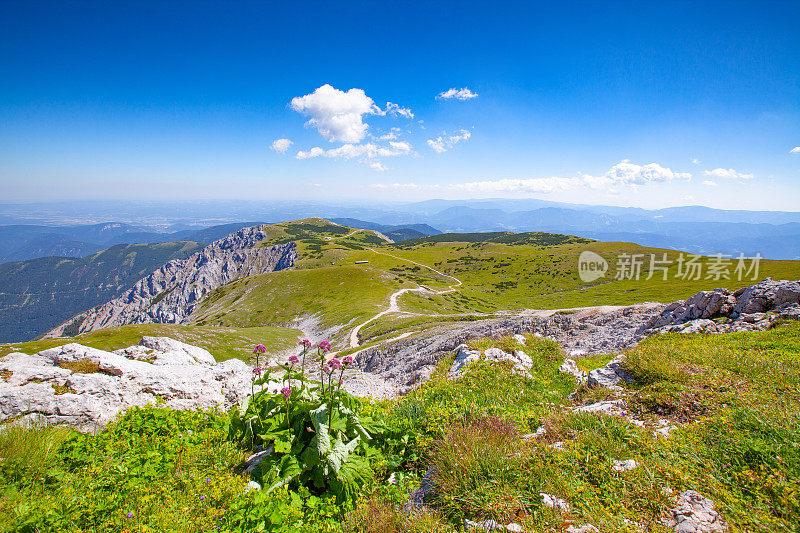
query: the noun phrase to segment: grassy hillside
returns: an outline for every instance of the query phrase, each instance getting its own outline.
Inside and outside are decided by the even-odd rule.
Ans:
[[[0,357],[15,351],[31,354],[50,348],[74,342],[95,348],[110,351],[136,345],[143,336],[165,336],[206,349],[219,361],[236,358],[247,361],[251,358],[254,345],[264,343],[272,354],[297,346],[298,338],[300,334],[298,330],[265,326],[246,328],[230,328],[218,326],[190,326],[167,324],[143,324],[109,328],[86,333],[70,338],[44,339],[22,343],[0,344]]]
[[[453,320],[469,320],[478,315],[532,308],[553,309],[600,305],[627,305],[644,301],[668,302],[693,295],[700,290],[722,286],[734,290],[754,282],[705,278],[712,258],[700,259],[704,274],[698,279],[678,279],[678,252],[618,242],[603,243],[575,237],[542,233],[448,234],[395,244],[387,243],[371,231],[343,227],[318,218],[269,226],[269,237],[261,245],[297,241],[299,259],[294,269],[245,278],[220,288],[208,295],[192,318],[194,324],[245,327],[264,325],[284,325],[305,316],[316,315],[324,329],[341,325],[336,339],[345,340],[352,328],[389,307],[390,295],[401,289],[426,289],[407,292],[397,298],[401,313],[390,313],[367,325],[359,334],[361,339],[384,338]],[[606,276],[590,284],[581,282],[576,267],[579,254],[588,249],[607,259],[610,269]],[[778,279],[800,279],[800,261],[773,261],[761,260],[758,280],[771,276]],[[617,259],[625,255],[643,254],[644,262],[640,279],[614,279]],[[665,282],[660,273],[646,280],[651,253],[661,260],[664,253],[672,263]]]
[[[182,259],[203,248],[203,244],[195,242],[170,242],[155,244],[117,245],[89,256],[80,258],[49,257],[10,263],[0,264],[0,341],[19,341],[28,340],[46,331],[82,311],[112,299],[131,287],[141,278],[173,259]]]
[[[446,378],[449,361],[445,359],[431,380],[409,395],[396,400],[354,404],[370,430],[370,441],[359,444],[360,463],[358,491],[343,501],[310,486],[292,482],[274,492],[242,490],[251,477],[242,474],[241,461],[252,451],[228,432],[233,420],[225,413],[177,412],[154,408],[134,409],[97,434],[80,435],[65,429],[9,429],[0,433],[0,531],[133,531],[196,532],[217,529],[223,532],[257,531],[327,533],[454,533],[462,530],[463,518],[519,524],[526,531],[563,531],[567,525],[592,524],[602,532],[668,531],[661,523],[681,491],[692,489],[713,500],[732,531],[794,531],[800,528],[800,425],[800,399],[796,385],[800,377],[800,323],[789,323],[764,332],[708,336],[672,334],[650,338],[629,353],[629,367],[638,381],[619,395],[628,403],[626,413],[645,423],[634,426],[625,417],[572,412],[574,406],[610,396],[609,390],[579,391],[577,402],[567,398],[576,386],[558,370],[564,354],[550,341],[528,337],[524,348],[534,361],[530,379],[510,373],[508,367],[475,362],[458,381]],[[402,506],[430,466],[437,471],[434,511],[406,515]],[[474,348],[523,348],[510,338],[473,340]],[[568,512],[543,505],[541,492],[563,499],[570,504]],[[676,426],[668,438],[654,437],[653,427],[662,419]],[[614,471],[614,461],[634,459],[639,465],[631,471]],[[539,438],[522,438],[543,425],[547,432]]]

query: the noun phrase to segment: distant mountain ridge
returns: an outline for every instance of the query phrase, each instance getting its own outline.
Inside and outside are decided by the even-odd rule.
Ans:
[[[216,241],[185,259],[172,260],[140,280],[130,289],[115,299],[80,314],[48,332],[45,337],[72,335],[102,328],[132,324],[161,323],[182,323],[193,311],[204,295],[221,286],[242,277],[285,269],[293,266],[297,257],[296,246],[293,242],[271,246],[259,246],[260,242],[267,238],[264,225],[245,228]]]
[[[701,254],[753,255],[759,253],[765,258],[782,259],[800,258],[800,212],[780,211],[750,211],[715,209],[702,206],[683,206],[660,209],[576,204],[538,199],[492,199],[450,200],[434,199],[421,202],[392,202],[246,201],[204,201],[175,203],[109,202],[68,202],[21,205],[0,204],[0,221],[33,220],[34,213],[41,221],[76,220],[83,212],[87,220],[112,219],[131,221],[159,221],[161,227],[185,231],[188,225],[211,220],[268,220],[276,222],[318,217],[330,220],[349,220],[345,225],[369,228],[384,227],[401,227],[395,235],[379,230],[398,241],[422,237],[431,230],[422,230],[418,225],[423,224],[440,232],[487,232],[506,231],[521,232],[542,231],[603,240],[618,239],[645,245],[656,245]],[[76,237],[72,235],[59,240],[59,254],[67,254],[76,248]],[[0,262],[3,257],[3,230],[0,226]],[[182,234],[164,238],[197,238]],[[40,242],[36,248],[39,254],[45,252]]]
[[[442,232],[426,224],[415,224],[385,225],[352,218],[336,218],[331,220],[332,222],[354,228],[373,230],[378,231],[396,242],[425,237],[442,233]]]
[[[206,245],[195,242],[174,242],[153,244],[116,245],[98,253],[82,258],[45,257],[21,262],[13,262],[0,265],[0,341],[17,342],[29,340],[80,312],[116,297],[152,270],[173,259],[184,259]]]
[[[191,230],[186,229],[165,233],[150,231],[142,227],[119,222],[109,222],[100,224],[61,226],[27,225],[16,225],[0,226],[0,262],[20,261],[42,257],[84,257],[118,244],[148,244],[183,241],[190,241],[208,244],[242,228],[259,224],[255,222],[237,222]]]

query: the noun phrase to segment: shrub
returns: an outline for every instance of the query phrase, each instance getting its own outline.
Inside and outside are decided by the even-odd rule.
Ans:
[[[520,439],[520,434],[514,425],[496,416],[464,420],[453,425],[443,437],[434,442],[432,449],[432,465],[436,473],[434,478],[437,486],[437,495],[444,513],[452,518],[471,517],[496,519],[509,521],[521,513],[525,513],[532,502],[527,480],[525,442]]]
[[[422,511],[410,514],[399,508],[396,504],[384,499],[370,499],[359,505],[355,510],[348,514],[344,527],[345,533],[455,533],[455,529],[438,515],[429,511]]]

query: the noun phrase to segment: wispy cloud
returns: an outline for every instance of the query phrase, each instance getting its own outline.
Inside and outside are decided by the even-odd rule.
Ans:
[[[448,136],[444,133],[435,139],[426,140],[429,147],[437,153],[442,153],[448,150],[458,143],[467,140],[471,137],[471,133],[467,130],[461,129],[459,133],[455,135]]]
[[[379,171],[387,170],[387,167],[381,162],[381,158],[395,157],[409,155],[412,151],[412,147],[410,143],[403,141],[396,142],[391,141],[386,145],[382,146],[371,143],[359,144],[345,144],[337,148],[326,150],[320,147],[314,147],[307,151],[298,151],[295,158],[300,160],[311,159],[321,157],[347,160],[357,158],[363,163],[367,165],[374,170]]]
[[[437,97],[437,99],[456,99],[462,101],[477,98],[478,94],[465,87],[460,89],[452,88],[447,90],[440,93]]]
[[[628,160],[623,160],[600,176],[579,173],[576,177],[561,177],[487,180],[443,185],[432,185],[420,186],[413,184],[376,184],[372,186],[381,189],[400,188],[413,189],[425,187],[480,193],[551,193],[562,192],[580,188],[598,189],[607,194],[618,194],[620,186],[633,188],[659,182],[669,182],[675,180],[687,180],[691,178],[691,173],[677,172],[656,163],[638,165]]]
[[[799,146],[792,148],[790,151],[790,153],[800,153],[800,146]]]
[[[706,186],[710,186],[715,187],[718,185],[716,182],[709,180],[704,180],[702,183],[702,185]]]
[[[704,175],[718,178],[733,179],[742,179],[746,180],[753,179],[754,175],[751,173],[742,173],[732,169],[716,168],[718,169],[704,171]]]

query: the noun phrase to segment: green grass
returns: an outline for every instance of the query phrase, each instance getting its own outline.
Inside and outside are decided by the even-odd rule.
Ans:
[[[218,362],[233,358],[248,360],[252,355],[253,345],[264,344],[272,354],[296,346],[300,331],[292,329],[265,326],[238,328],[232,328],[217,326],[203,326],[160,324],[144,324],[107,328],[82,334],[72,338],[45,339],[23,343],[0,344],[0,357],[14,351],[32,354],[42,350],[74,342],[102,350],[110,351],[138,344],[142,336],[165,336],[207,349]]]
[[[643,247],[628,243],[604,243],[567,236],[542,233],[513,234],[509,233],[452,235],[399,245],[379,244],[374,232],[338,227],[319,218],[269,226],[267,244],[293,239],[298,243],[299,260],[293,270],[270,273],[239,280],[214,291],[205,298],[193,319],[195,324],[249,327],[262,325],[285,326],[302,316],[317,315],[323,328],[340,327],[334,340],[346,340],[349,329],[387,308],[390,294],[400,288],[429,288],[427,293],[409,292],[399,298],[400,309],[416,316],[386,315],[363,329],[359,337],[365,342],[392,337],[428,324],[438,325],[448,319],[454,322],[500,311],[531,309],[554,309],[601,305],[628,305],[644,301],[668,302],[688,297],[711,286],[722,286],[735,290],[753,281],[707,280],[682,280],[675,277],[677,265],[672,266],[666,281],[659,276],[646,280],[647,263],[639,280],[614,280],[615,258],[623,254],[667,254],[672,261],[678,258],[678,252]],[[577,258],[583,250],[594,251],[607,259],[611,267],[607,277],[590,284],[582,283],[577,274]],[[765,261],[761,263],[759,278],[800,279],[800,261]],[[455,291],[436,294],[455,286]],[[708,258],[700,262],[707,268]],[[357,266],[355,261],[369,261]],[[463,282],[459,287],[454,277]]]
[[[620,418],[568,412],[568,395],[575,387],[570,378],[557,372],[564,354],[550,341],[528,336],[524,348],[534,361],[531,379],[511,374],[507,365],[475,363],[456,381],[445,376],[451,360],[443,360],[433,377],[403,398],[363,405],[363,414],[381,423],[373,467],[380,477],[364,485],[358,506],[335,506],[305,492],[279,491],[268,496],[241,493],[246,479],[235,472],[242,455],[226,438],[227,416],[219,413],[173,412],[154,408],[134,409],[96,435],[80,435],[60,429],[6,429],[0,432],[0,531],[37,530],[107,531],[206,531],[217,525],[224,531],[241,531],[241,524],[272,523],[266,530],[369,533],[456,532],[463,518],[516,522],[529,531],[559,530],[566,523],[596,525],[602,531],[664,530],[660,523],[679,491],[693,489],[715,501],[719,512],[735,531],[796,531],[800,523],[800,324],[792,321],[767,331],[719,335],[666,335],[650,338],[628,352],[628,368],[638,379],[624,394],[631,413],[648,422],[664,418],[680,426],[669,440],[653,437],[650,429],[637,427]],[[437,512],[408,517],[399,509],[429,465],[438,468]],[[521,347],[512,337],[471,340],[474,349]],[[565,513],[541,505],[540,491],[569,501],[572,510]],[[635,459],[641,466],[629,472],[614,472],[613,460]],[[520,438],[544,424],[547,434],[538,440]],[[381,481],[393,470],[400,484],[396,486]],[[550,447],[563,441],[563,450]]]
[[[207,296],[192,317],[194,324],[216,324],[232,327],[252,327],[266,324],[283,325],[308,315],[319,315],[322,326],[329,327],[346,324],[353,325],[374,315],[387,306],[390,294],[402,286],[391,274],[368,266],[342,266],[311,269],[288,270],[244,278],[228,284]]]

